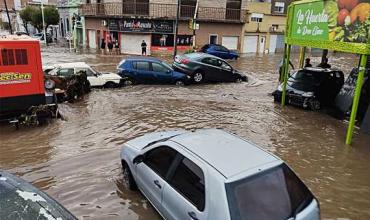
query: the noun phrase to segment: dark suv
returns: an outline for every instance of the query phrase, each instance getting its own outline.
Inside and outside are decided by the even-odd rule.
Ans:
[[[293,74],[289,77],[286,89],[286,103],[296,106],[302,107],[306,109],[319,110],[323,106],[330,106],[334,105],[335,98],[344,84],[344,75],[342,71],[329,69],[315,68],[310,67],[299,70]],[[283,86],[282,83],[274,93],[273,91],[274,100],[280,102],[282,97],[282,90]]]
[[[174,68],[189,75],[193,80],[194,83],[211,82],[236,82],[247,81],[247,76],[241,73],[230,65],[226,61],[215,56],[203,53],[189,53],[191,54],[179,55],[175,56]]]

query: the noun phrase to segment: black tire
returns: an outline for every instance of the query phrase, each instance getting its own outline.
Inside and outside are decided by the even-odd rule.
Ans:
[[[203,82],[204,80],[204,73],[199,71],[197,71],[192,75],[192,79],[195,84],[199,84]]]
[[[106,84],[105,82],[104,88],[116,88],[117,86],[117,84],[113,82],[107,82]]]
[[[244,80],[240,77],[238,77],[235,79],[235,83],[242,83],[243,81]]]
[[[186,84],[181,80],[177,80],[176,82],[175,80],[175,85],[178,86],[183,86]]]
[[[123,179],[123,183],[127,189],[134,191],[137,190],[137,186],[135,181],[132,175],[131,171],[129,167],[125,161],[122,161],[122,165]]]
[[[134,80],[130,78],[126,78],[128,79],[125,79],[124,84],[124,86],[131,86],[135,84]]]

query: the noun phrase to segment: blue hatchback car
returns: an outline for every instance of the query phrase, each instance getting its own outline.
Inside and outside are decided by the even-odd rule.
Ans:
[[[190,84],[191,80],[190,76],[186,75],[186,74],[175,71],[170,65],[163,61],[155,58],[143,57],[131,57],[121,61],[117,67],[118,73],[121,77],[125,78],[125,85],[138,84],[172,84],[181,85]]]
[[[223,59],[238,59],[239,57],[238,53],[234,51],[232,51],[221,45],[215,44],[206,44],[200,49],[200,53],[201,52],[213,55]]]

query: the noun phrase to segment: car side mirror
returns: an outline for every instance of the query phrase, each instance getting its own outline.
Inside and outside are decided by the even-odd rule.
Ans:
[[[133,164],[138,164],[143,162],[144,160],[144,156],[143,155],[139,155],[133,159]]]

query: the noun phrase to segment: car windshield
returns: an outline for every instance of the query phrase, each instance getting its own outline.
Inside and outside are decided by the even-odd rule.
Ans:
[[[308,189],[286,164],[281,165],[250,177],[226,184],[226,191],[230,210],[231,220],[238,220],[261,219],[268,220],[285,220],[294,217],[308,205],[311,203],[314,197]]]
[[[290,77],[288,81],[288,85],[295,89],[307,92],[314,91],[317,86],[321,83],[326,73],[322,72],[318,72],[303,70],[299,70],[301,71],[296,72]]]

